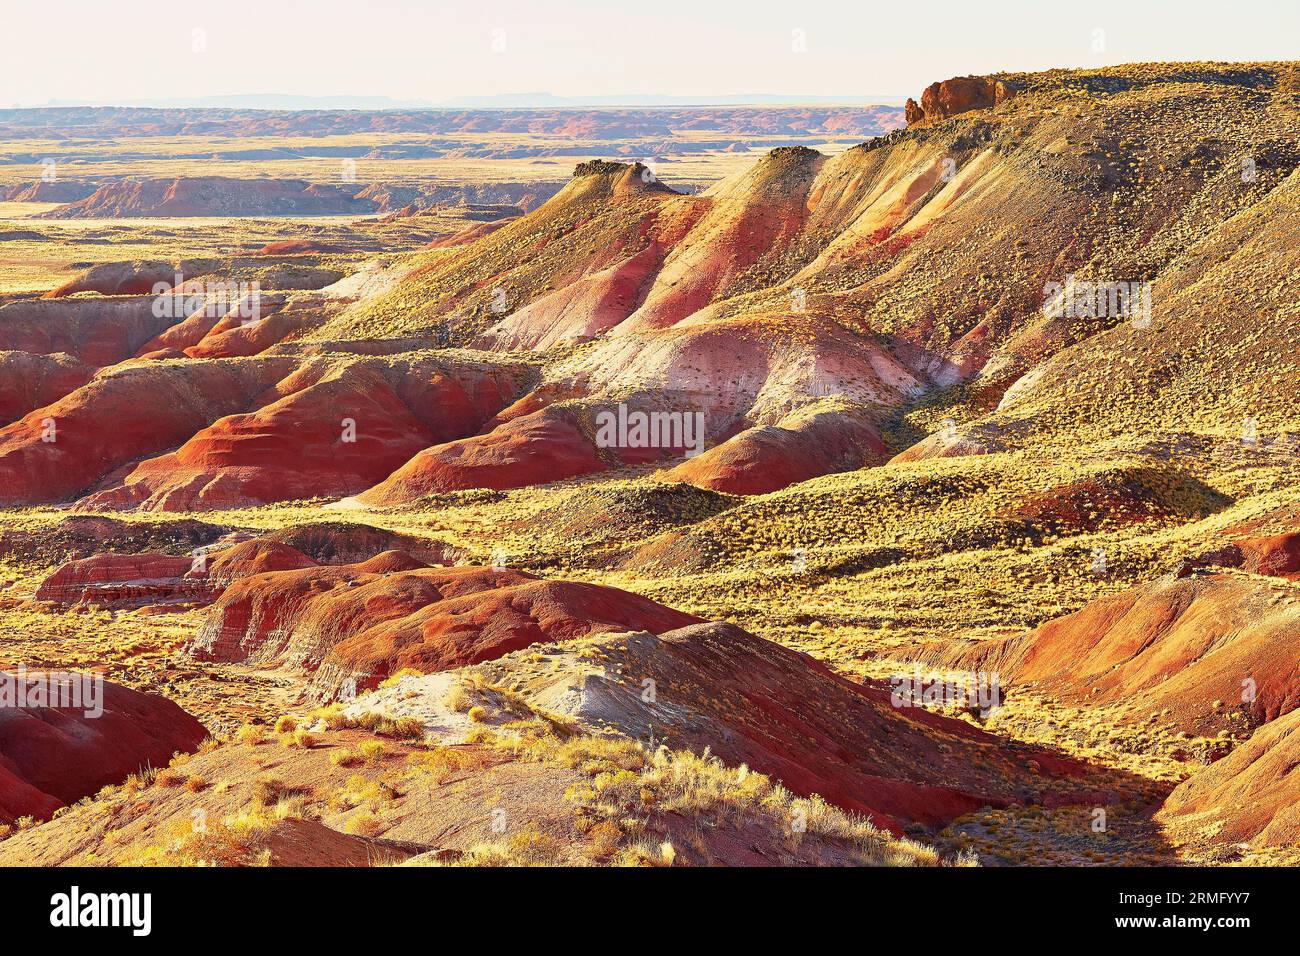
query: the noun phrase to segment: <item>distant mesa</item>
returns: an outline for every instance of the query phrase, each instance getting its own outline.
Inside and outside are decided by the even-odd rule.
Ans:
[[[41,180],[33,183],[20,183],[7,186],[0,186],[0,201],[10,202],[49,203],[71,203],[85,198],[95,192],[95,185],[84,182],[60,179],[52,181]]]
[[[341,251],[338,247],[332,244],[313,240],[301,240],[286,240],[269,243],[255,251],[254,255],[273,256],[298,255],[330,253]]]
[[[448,185],[429,184],[404,186],[381,183],[315,183],[294,179],[243,179],[221,176],[186,176],[171,178],[141,178],[102,181],[88,193],[35,217],[49,219],[77,219],[163,217],[331,216],[387,214],[411,215],[425,209],[443,205],[492,205],[533,209],[560,188],[560,183],[543,182]],[[259,254],[301,254],[288,249],[279,253],[265,251]]]
[[[21,122],[0,118],[0,135],[9,140],[41,140],[64,136],[70,125],[88,134],[129,140],[141,137],[200,135],[246,138],[291,136],[304,139],[361,134],[467,135],[481,143],[483,134],[530,134],[602,141],[669,140],[679,131],[714,133],[723,136],[844,135],[866,137],[878,135],[903,124],[899,106],[835,103],[819,106],[779,104],[678,106],[563,106],[548,100],[521,108],[476,108],[472,103],[445,109],[310,109],[182,107],[172,108],[78,106],[24,110]],[[293,156],[286,151],[252,145],[245,151],[251,158]],[[376,150],[408,155],[410,145],[399,142],[377,146]],[[416,158],[429,155],[429,148],[422,145]]]
[[[149,217],[310,215],[374,212],[375,204],[354,198],[360,187],[312,184],[299,180],[243,180],[217,176],[163,179],[122,180],[103,184],[89,196],[43,214],[42,218],[59,219]]]

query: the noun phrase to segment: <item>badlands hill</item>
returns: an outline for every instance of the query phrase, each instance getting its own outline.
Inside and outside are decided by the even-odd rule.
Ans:
[[[1296,361],[1291,340],[1297,196],[1294,95],[1281,87],[1281,67],[1162,67],[1005,80],[1023,90],[995,107],[916,125],[831,158],[800,148],[775,150],[748,171],[698,196],[678,196],[642,166],[591,162],[540,208],[470,242],[418,256],[393,273],[387,290],[324,316],[312,306],[314,331],[294,334],[327,342],[372,338],[388,353],[399,340],[525,355],[541,366],[541,388],[480,435],[413,460],[362,500],[393,505],[437,491],[517,485],[607,470],[623,461],[591,443],[595,413],[619,402],[646,408],[665,403],[703,413],[708,455],[672,476],[736,492],[772,491],[788,481],[880,463],[911,437],[902,418],[923,404],[954,421],[906,456],[1001,451],[1107,434],[1140,420],[1145,433],[1238,425],[1245,417],[1265,422],[1288,406]],[[1071,290],[1123,285],[1150,314],[1111,315],[1106,292],[1053,315],[1044,300],[1072,280]],[[240,356],[273,346],[281,333],[271,327],[241,333]],[[29,425],[0,433],[0,447],[24,447]],[[136,371],[146,378],[173,374],[165,364]],[[555,450],[536,460],[539,435]]]
[[[0,859],[150,861],[579,861],[663,862],[666,843],[686,861],[1111,862],[1291,860],[1294,821],[1268,826],[1261,811],[1294,803],[1295,634],[1300,286],[1300,100],[1292,64],[1151,64],[943,80],[908,107],[910,125],[830,157],[803,147],[777,149],[699,196],[678,192],[641,164],[593,161],[527,214],[321,283],[300,281],[267,296],[252,323],[229,303],[210,309],[202,282],[243,275],[231,260],[167,264],[200,299],[170,314],[132,284],[158,264],[134,263],[65,295],[0,305],[0,358],[17,373],[0,381],[0,503],[8,510],[13,610],[40,633],[76,615],[104,615],[110,629],[144,627],[169,650],[133,679],[218,715],[236,711],[200,689],[195,669],[245,681],[249,663],[274,672],[293,693],[256,698],[261,721],[294,712],[271,745],[261,722],[179,759],[169,782],[104,793],[0,845]],[[951,700],[898,704],[889,681],[916,668],[999,676],[1006,699],[995,715]],[[438,815],[422,773],[459,809],[499,790],[529,826],[517,844]],[[600,441],[601,415],[619,409],[699,420],[701,441]],[[158,840],[218,777],[232,782],[212,803],[229,823],[211,839]],[[322,546],[342,517],[373,527],[363,546]],[[754,821],[690,838],[675,819],[736,820]],[[822,822],[794,841],[785,815],[796,810]],[[1123,824],[1099,836],[1085,818],[1100,806]],[[133,800],[141,815],[110,833]]]

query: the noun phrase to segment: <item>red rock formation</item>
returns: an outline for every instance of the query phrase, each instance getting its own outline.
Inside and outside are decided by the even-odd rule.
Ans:
[[[10,761],[0,753],[0,822],[11,823],[21,817],[31,817],[35,819],[47,819],[62,805],[61,801],[26,782],[12,767]]]
[[[175,752],[192,752],[208,734],[203,725],[165,698],[144,694],[113,683],[102,683],[102,714],[87,717],[84,707],[0,706],[0,819],[11,819],[22,814],[46,816],[59,806],[73,802],[146,767],[164,767]],[[29,688],[36,687],[37,676],[29,672],[24,679]],[[0,679],[16,685],[17,676],[0,674]]]
[[[31,411],[51,403],[86,383],[93,374],[93,369],[72,357],[64,354],[38,355],[26,352],[0,351],[0,425],[8,424]]]
[[[365,525],[322,522],[281,529],[257,538],[242,532],[229,534],[214,542],[196,542],[188,556],[152,552],[132,553],[100,553],[67,561],[42,581],[33,599],[68,606],[123,608],[211,603],[234,581],[256,574],[365,562],[387,553],[390,565],[396,554],[411,568],[451,562],[453,550],[440,543]],[[84,528],[85,546],[94,550],[96,539],[102,546],[120,541],[120,536],[111,532],[97,534],[94,528]],[[70,518],[65,521],[76,526],[116,522],[105,518]],[[410,548],[410,553],[395,551],[396,546]],[[0,554],[9,540],[0,539]],[[201,528],[192,528],[190,534],[202,534]],[[294,545],[310,550],[312,557]]]
[[[181,310],[187,315],[141,346],[135,354],[139,357],[152,356],[164,351],[172,355],[191,355],[195,357],[218,357],[225,354],[256,354],[248,349],[240,350],[209,346],[205,341],[209,335],[215,338],[244,327],[245,319],[253,316],[255,307],[258,323],[272,320],[286,304],[284,294],[257,292],[255,305],[246,299],[221,298],[216,297],[209,303],[205,296],[187,300],[191,308]]]
[[[937,663],[1000,672],[1004,686],[1026,681],[1066,700],[1086,700],[1093,704],[1125,704],[1138,719],[1154,714],[1189,733],[1213,736],[1221,729],[1268,722],[1300,706],[1300,609],[1274,599],[1283,586],[1265,579],[1219,574],[1164,579],[1094,601],[1078,612],[1049,622],[1029,634],[939,652],[927,658]]]
[[[751,495],[767,493],[817,476],[879,464],[885,460],[885,446],[877,428],[857,417],[827,410],[784,428],[773,426],[748,429],[696,457],[690,458],[665,473],[663,478],[731,494]]]
[[[272,310],[269,314],[263,314],[255,321],[242,321],[223,319],[214,324],[197,343],[184,349],[185,355],[195,358],[218,358],[256,355],[281,342],[295,338],[323,323],[325,316],[318,310],[285,308]]]
[[[1291,580],[1300,580],[1300,531],[1290,531],[1275,535],[1238,538],[1225,547],[1197,558],[1195,562],[1198,566],[1238,568],[1256,574],[1279,577]]]
[[[203,574],[191,573],[196,568],[192,557],[145,553],[137,555],[105,554],[69,562],[61,566],[41,583],[34,595],[35,600],[52,602],[66,606],[91,606],[111,608],[127,608],[180,603],[207,603],[218,593]]]
[[[1258,729],[1248,740],[1238,745],[1229,755],[1194,774],[1170,793],[1156,819],[1186,842],[1201,843],[1205,841],[1230,846],[1247,842],[1257,847],[1293,847],[1300,839],[1300,775],[1295,771],[1300,764],[1300,711],[1294,711]]]
[[[263,538],[256,538],[241,542],[218,552],[199,566],[191,568],[187,573],[188,578],[203,578],[212,590],[218,593],[235,581],[253,575],[276,571],[298,570],[318,566],[318,562],[287,545]]]
[[[827,158],[805,146],[774,149],[743,174],[724,181],[692,205],[680,219],[661,224],[659,231],[665,241],[671,241],[673,227],[689,226],[689,231],[671,246],[645,294],[643,303],[617,329],[616,335],[670,327],[710,304],[716,296],[762,257],[790,243],[809,219],[810,191],[817,171]]]
[[[379,506],[410,503],[428,495],[475,488],[506,489],[552,482],[600,471],[607,467],[598,455],[593,441],[585,435],[569,413],[552,407],[509,420],[486,434],[427,448],[378,484],[356,497],[362,503]]]
[[[246,408],[254,396],[275,381],[283,367],[271,363],[253,364],[195,363],[183,366],[175,364],[126,365],[105,372],[56,403],[34,411],[0,431],[0,504],[11,505],[57,502],[84,491],[113,471],[132,461],[182,442],[218,418]]]
[[[483,346],[505,350],[524,349],[544,349],[586,341],[608,330],[629,316],[640,303],[649,281],[662,264],[664,249],[656,242],[616,264],[563,287],[533,302],[499,322],[483,335]]]
[[[932,84],[924,90],[919,106],[913,99],[908,99],[905,108],[906,121],[909,126],[928,121],[943,119],[974,110],[991,108],[1014,96],[1016,91],[1012,86],[993,77],[968,76],[954,78]]]
[[[155,296],[122,296],[102,299],[29,300],[13,302],[0,308],[0,351],[10,350],[41,354],[65,353],[89,366],[102,367],[120,362],[132,356],[144,345],[183,318],[155,314]]]
[[[490,369],[435,360],[390,363],[385,361],[351,358],[343,362],[308,362],[279,384],[267,403],[255,411],[226,417],[195,433],[175,452],[144,461],[110,487],[90,495],[77,506],[85,510],[141,508],[174,511],[208,510],[287,500],[351,495],[377,484],[424,447],[472,433],[518,394],[519,384],[510,368]]]
[[[0,202],[68,203],[82,199],[94,192],[96,186],[83,182],[58,179],[52,182],[43,180],[31,183],[18,183],[5,187],[0,187]]]
[[[375,686],[384,676],[408,666],[429,673],[490,659],[540,641],[561,640],[601,630],[647,630],[661,633],[699,620],[622,590],[583,583],[541,580],[524,572],[478,568],[429,568],[399,552],[389,552],[361,564],[256,575],[237,581],[219,598],[189,650],[202,659],[282,661],[315,673],[314,685],[323,696],[335,695],[349,677],[362,687]]]

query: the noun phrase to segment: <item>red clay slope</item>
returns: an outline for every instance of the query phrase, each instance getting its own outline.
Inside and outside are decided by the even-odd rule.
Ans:
[[[255,397],[283,374],[283,363],[210,363],[121,365],[103,372],[92,381],[52,404],[34,411],[21,420],[0,429],[0,506],[26,505],[61,501],[85,491],[114,470],[132,461],[179,444],[220,417],[246,408]]]
[[[361,564],[254,575],[233,583],[210,610],[207,621],[188,649],[202,659],[278,661],[315,673],[313,685],[320,696],[335,696],[350,677],[364,688],[405,667],[430,673],[490,659],[540,641],[562,640],[601,630],[670,630],[700,620],[621,590],[584,583],[542,580],[520,571],[477,568],[430,568],[400,552],[389,552]]]
[[[1194,774],[1170,794],[1157,818],[1183,839],[1193,841],[1208,839],[1216,843],[1233,844],[1249,842],[1259,846],[1291,846],[1300,841],[1300,724],[1300,711],[1294,711],[1262,727],[1224,758]]]
[[[368,505],[380,506],[410,503],[428,495],[475,488],[508,489],[552,482],[605,470],[606,465],[599,456],[593,441],[585,435],[572,416],[560,409],[548,408],[508,420],[487,433],[425,449],[377,485],[357,496],[357,500]]]
[[[0,707],[0,820],[11,820],[20,815],[47,816],[61,805],[71,803],[148,766],[164,767],[175,752],[192,752],[208,734],[203,725],[165,698],[140,693],[106,681],[102,686],[102,714],[87,717],[85,709],[40,707]],[[25,678],[29,688],[35,686],[32,673]],[[12,682],[19,678],[7,675]]]
[[[132,356],[146,343],[180,321],[184,316],[155,315],[155,296],[131,296],[118,298],[90,299],[28,300],[11,303],[0,308],[0,350],[22,351],[37,354],[65,353],[89,366],[102,367],[122,361]]]
[[[153,293],[156,287],[161,284],[169,288],[174,284],[177,270],[171,263],[160,261],[138,261],[105,263],[94,267],[46,294],[43,298],[59,298],[82,292],[94,292],[102,295],[115,296],[127,295],[140,296]]]
[[[837,412],[825,411],[788,426],[771,426],[748,429],[696,457],[691,458],[664,473],[664,480],[684,482],[724,493],[746,495],[764,494],[815,477],[881,463],[885,457],[885,446],[877,428],[859,417]]]
[[[1256,574],[1279,577],[1290,580],[1300,580],[1300,531],[1288,531],[1274,535],[1239,538],[1223,548],[1195,559],[1196,565],[1238,568]]]
[[[152,607],[174,604],[210,603],[233,581],[254,574],[315,567],[317,562],[288,545],[265,539],[251,539],[221,549],[207,556],[177,556],[157,553],[123,554],[106,553],[65,563],[43,580],[34,595],[35,600],[66,606],[125,608]]]
[[[1126,703],[1137,717],[1158,714],[1184,731],[1211,736],[1245,716],[1252,724],[1261,724],[1294,710],[1300,702],[1300,606],[1289,600],[1289,588],[1265,578],[1217,574],[1177,579],[1166,578],[1091,603],[1078,612],[1049,622],[1023,637],[1004,639],[934,655],[942,663],[1000,672],[1003,683],[1032,682],[1063,698],[1100,703]]]
[[[93,374],[93,369],[74,358],[65,354],[43,355],[19,351],[0,351],[0,425],[8,424],[33,410],[51,403],[86,383]]]
[[[710,751],[730,766],[745,766],[777,778],[797,794],[817,794],[843,808],[870,816],[875,824],[900,833],[911,822],[933,827],[984,806],[1031,801],[1051,805],[1084,798],[1086,767],[1031,747],[1016,747],[969,724],[918,708],[894,708],[887,688],[857,684],[840,677],[811,657],[759,638],[727,623],[704,623],[664,633],[601,635],[547,650],[555,666],[538,673],[521,654],[482,668],[492,680],[516,687],[529,701],[596,727],[613,727],[632,738],[664,740],[670,747]],[[646,680],[653,680],[658,700],[645,697]],[[592,671],[591,660],[602,661],[603,670]]]
[[[543,350],[587,341],[607,331],[629,316],[640,304],[648,282],[663,263],[664,250],[659,242],[653,242],[646,248],[603,270],[593,273],[538,299],[499,322],[483,335],[483,347],[505,350],[524,349]]]
[[[34,600],[58,605],[133,608],[212,602],[234,581],[256,574],[362,562],[398,547],[428,563],[451,563],[450,549],[442,543],[362,525],[329,522],[286,527],[265,536],[231,542],[233,535],[193,551],[189,556],[152,552],[95,554],[65,562],[43,580],[34,595]],[[105,518],[71,518],[68,522],[113,521]]]
[[[418,359],[407,361],[350,357],[346,359],[307,361],[266,395],[257,411],[229,416],[194,432],[177,451],[140,463],[119,482],[82,500],[78,506],[85,510],[142,508],[147,510],[192,511],[245,506],[283,500],[345,496],[359,492],[384,479],[424,447],[473,433],[522,390],[514,369]]]

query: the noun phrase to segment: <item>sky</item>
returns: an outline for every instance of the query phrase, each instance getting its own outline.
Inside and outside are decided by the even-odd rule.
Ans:
[[[568,0],[477,0],[445,3],[404,0],[167,0],[4,0],[0,8],[0,106],[258,94],[379,96],[425,101],[543,91],[561,96],[782,94],[799,96],[916,95],[928,83],[955,75],[1162,60],[1271,60],[1300,58],[1300,0],[1180,0],[1094,0],[1086,3],[1051,0],[876,2],[869,0],[655,0],[651,2]]]

